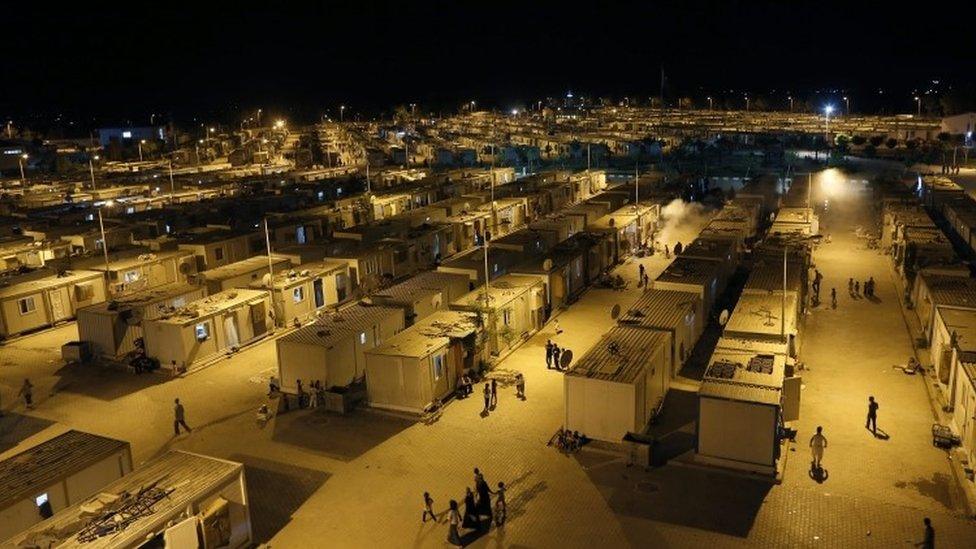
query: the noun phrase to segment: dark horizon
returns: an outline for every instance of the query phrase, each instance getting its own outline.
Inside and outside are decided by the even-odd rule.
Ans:
[[[305,121],[335,112],[339,104],[348,104],[347,115],[372,115],[412,101],[435,111],[449,111],[471,98],[486,106],[507,108],[568,91],[595,96],[658,96],[663,66],[667,103],[682,97],[741,97],[743,92],[768,96],[771,109],[789,93],[804,98],[827,90],[827,96],[852,95],[855,111],[913,111],[912,94],[933,87],[971,87],[973,70],[956,61],[971,51],[972,5],[959,3],[931,16],[875,6],[804,2],[785,5],[762,2],[721,4],[630,4],[582,10],[568,3],[544,6],[499,2],[475,9],[436,2],[421,7],[362,2],[337,6],[246,10],[208,5],[190,5],[161,9],[87,11],[81,7],[10,8],[6,21],[5,88],[0,97],[0,114],[49,120],[61,114],[78,121],[146,124],[152,112],[186,125],[198,118],[233,123],[242,111],[255,108]]]

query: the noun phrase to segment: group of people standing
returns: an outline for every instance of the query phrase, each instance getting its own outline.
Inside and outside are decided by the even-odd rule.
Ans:
[[[320,380],[313,380],[306,391],[301,379],[296,379],[296,391],[298,399],[298,405],[299,409],[308,408],[313,409],[317,408],[320,403],[324,400],[324,389]]]
[[[546,359],[547,369],[552,369],[561,370],[562,368],[560,363],[560,359],[565,349],[560,348],[557,344],[553,343],[550,338],[545,345],[546,353]]]
[[[492,490],[479,469],[474,468],[474,490],[467,486],[462,508],[456,500],[450,500],[447,519],[449,526],[449,531],[447,540],[451,545],[459,546],[463,545],[460,532],[462,528],[482,532],[488,531],[493,521],[496,527],[500,527],[504,524],[507,517],[506,488],[504,482],[498,482],[496,490]],[[424,523],[429,519],[438,523],[438,518],[433,509],[434,500],[426,491],[423,496],[424,502],[422,517]],[[491,496],[496,497],[493,505]]]
[[[862,293],[861,292],[862,286],[861,281],[855,280],[854,278],[850,278],[848,284],[849,294],[855,298],[861,297]],[[872,276],[868,280],[863,282],[863,297],[874,297],[875,293],[875,282]]]

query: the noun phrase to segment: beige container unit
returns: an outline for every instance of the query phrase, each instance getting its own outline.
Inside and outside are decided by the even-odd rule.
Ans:
[[[485,323],[494,322],[489,331],[489,348],[491,353],[497,355],[502,354],[516,347],[541,328],[545,319],[546,298],[544,285],[538,276],[506,274],[489,283],[488,294],[488,319]],[[483,311],[485,306],[485,288],[479,287],[449,305],[451,309],[476,312]]]
[[[150,290],[171,284],[186,284],[190,276],[196,273],[196,259],[191,252],[184,250],[141,254],[138,256],[110,261],[108,268],[108,282],[109,296],[118,297],[142,291]],[[105,272],[105,266],[100,263],[92,263],[91,269]]]
[[[707,464],[738,469],[771,476],[776,474],[779,451],[785,358],[781,355],[759,354],[743,351],[715,350],[700,388],[697,430],[696,461]]]
[[[230,352],[265,336],[273,330],[273,323],[270,317],[270,298],[267,291],[238,289],[222,292],[190,303],[175,312],[150,320],[143,320],[143,329],[147,355],[159,360],[161,368],[187,370],[222,353]]]
[[[452,311],[438,311],[365,353],[367,393],[370,406],[420,414],[432,402],[439,403],[453,392],[462,373],[477,366],[477,360],[474,354],[477,334],[479,330],[476,313]]]
[[[244,260],[198,273],[192,277],[191,282],[206,287],[208,294],[215,294],[219,292],[236,288],[247,288],[256,283],[260,284],[269,271],[269,261],[267,255],[252,257]],[[272,255],[271,264],[276,273],[291,268],[291,262],[283,256]]]
[[[303,264],[299,267],[283,270],[275,275],[274,286],[275,319],[278,326],[287,326],[299,322],[304,322],[319,314],[328,307],[335,307],[349,299],[352,294],[352,286],[349,274],[348,262],[342,261],[324,261]],[[252,283],[252,288],[264,288],[265,283]]]
[[[652,287],[656,289],[682,291],[695,293],[702,299],[703,309],[706,313],[711,311],[716,299],[724,290],[727,281],[723,276],[724,267],[718,262],[708,260],[683,257],[678,256],[652,283]]]
[[[469,280],[465,275],[460,274],[437,272],[423,272],[403,282],[377,292],[370,297],[371,302],[378,305],[395,306],[403,308],[405,312],[407,325],[411,325],[423,319],[436,311],[446,309],[450,302],[461,297],[469,292]]]
[[[575,362],[564,377],[565,427],[591,438],[611,442],[621,442],[628,432],[642,433],[656,409],[660,407],[670,386],[671,344],[669,332],[617,326],[606,333],[597,344]]]
[[[143,336],[142,324],[144,320],[153,320],[174,309],[182,307],[189,303],[205,297],[206,291],[202,287],[185,284],[180,284],[157,289],[130,294],[124,297],[79,309],[77,315],[77,323],[80,341],[91,342],[94,353],[100,356],[112,359],[117,359],[135,350],[135,341]]]
[[[798,327],[799,315],[798,298],[795,292],[787,292],[785,302],[781,291],[759,294],[745,293],[741,295],[724,328],[723,334],[727,337],[749,339],[789,344],[791,356],[795,355],[795,351],[798,347],[796,340],[799,336]],[[783,311],[785,307],[785,323],[783,322]]]
[[[306,388],[312,380],[319,380],[324,387],[345,387],[363,378],[365,374],[365,351],[374,347],[404,329],[404,309],[393,307],[359,305],[347,308],[338,315],[328,315],[277,340],[278,370],[282,391],[292,394],[297,393],[297,380],[301,379]]]
[[[83,432],[71,430],[0,461],[0,543],[40,522],[46,517],[81,502],[104,487],[132,471],[130,443]]]
[[[20,282],[14,282],[9,286],[0,289],[0,336],[10,336],[50,326],[56,323],[73,319],[78,309],[83,307],[105,301],[105,291],[104,274],[92,271],[73,271],[62,277],[52,276]]]
[[[56,514],[50,519],[16,535],[6,542],[12,546],[32,546],[40,540],[51,547],[85,549],[133,549],[146,546],[147,540],[158,540],[161,547],[224,547],[233,549],[251,546],[253,542],[249,497],[247,493],[243,464],[183,451],[173,450],[144,464],[138,469],[100,489],[98,494],[73,505]],[[147,489],[147,496],[165,492],[144,512],[138,512],[125,529],[89,539],[82,532],[100,516],[91,514],[90,509],[103,509],[107,501],[129,494],[136,494]],[[115,520],[116,516],[105,517],[107,521]]]
[[[706,319],[703,313],[701,299],[697,294],[681,291],[651,289],[644,292],[634,304],[620,314],[618,321],[621,326],[625,326],[666,332],[670,334],[672,362],[669,371],[672,377],[677,376],[684,363],[689,357],[704,329]]]

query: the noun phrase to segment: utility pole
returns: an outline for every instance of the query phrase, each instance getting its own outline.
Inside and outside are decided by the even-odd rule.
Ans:
[[[109,261],[108,244],[103,221],[102,208],[109,206],[113,203],[109,200],[101,207],[97,208],[99,224],[102,239],[102,243],[104,258],[107,279],[109,275]]]
[[[787,289],[787,257],[788,245],[784,241],[783,254],[783,287],[781,305],[781,338],[785,344],[788,343],[786,339],[785,330],[786,295]],[[786,352],[789,352],[788,347]]]
[[[587,146],[587,170],[588,172],[591,168],[591,145],[588,141]]]
[[[175,185],[173,173],[173,168],[172,157],[169,160],[169,177],[171,190],[171,194],[170,199],[171,203],[175,203],[176,199],[175,194]]]
[[[368,158],[367,156],[366,167],[366,186],[367,184],[366,191],[368,193],[372,192],[371,191],[370,175]]]
[[[274,282],[273,277],[274,277],[272,253],[272,249],[271,245],[268,218],[265,216],[264,223],[264,227],[266,239],[267,253],[269,273],[269,279],[268,290],[272,312],[276,315],[278,314],[275,310]]]
[[[639,163],[635,161],[635,211],[637,219],[637,247],[639,248],[642,243],[642,235],[641,212],[639,204]]]
[[[96,155],[93,158],[89,157],[90,174],[91,180],[92,190],[95,190],[95,178],[93,164],[93,159],[98,160],[100,156]]]

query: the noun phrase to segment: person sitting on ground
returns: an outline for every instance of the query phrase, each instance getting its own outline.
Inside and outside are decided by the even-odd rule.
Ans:
[[[558,448],[561,444],[562,439],[564,435],[564,431],[562,427],[560,427],[549,440],[547,443],[547,446],[552,446],[556,444]]]

